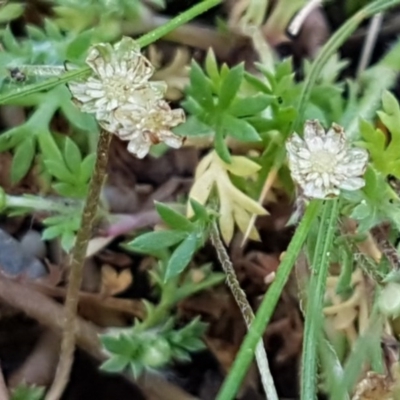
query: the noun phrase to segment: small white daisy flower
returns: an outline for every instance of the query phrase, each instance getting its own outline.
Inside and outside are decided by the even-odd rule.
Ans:
[[[304,139],[295,133],[286,143],[289,165],[293,180],[297,182],[303,190],[306,197],[323,199],[332,196],[339,195],[340,189],[353,191],[362,188],[365,184],[363,176],[368,163],[368,152],[364,149],[351,147],[346,138],[342,127],[334,123],[326,133],[317,120],[305,122]]]
[[[182,144],[184,138],[174,135],[170,129],[185,121],[185,115],[182,109],[172,110],[167,102],[162,100],[167,88],[166,82],[148,82],[154,72],[154,68],[150,63],[140,52],[140,48],[133,39],[125,37],[118,43],[113,46],[109,44],[97,44],[90,51],[86,61],[93,71],[94,75],[81,82],[73,82],[69,84],[74,100],[83,112],[93,113],[101,127],[107,131],[116,135],[122,139],[129,141],[128,150],[139,158],[143,158],[149,151],[152,144],[163,142],[172,148],[179,148]]]
[[[123,140],[129,140],[128,151],[134,154],[139,158],[143,158],[148,152],[152,144],[163,142],[167,145],[173,148],[178,148],[182,145],[184,138],[174,134],[171,129],[185,121],[185,115],[182,109],[178,109],[172,110],[166,101],[160,100],[154,103],[146,103],[146,105],[133,111],[122,107],[115,111],[115,118],[119,124],[119,128],[116,134]]]
[[[125,37],[113,46],[109,44],[98,44],[92,47],[86,61],[95,74],[83,82],[70,82],[69,87],[74,98],[83,112],[95,114],[98,121],[105,129],[111,131],[116,128],[113,119],[112,112],[120,106],[135,108],[147,102],[152,102],[162,98],[167,88],[166,82],[148,82],[154,72],[154,68],[151,64],[140,52],[140,48],[133,39]]]

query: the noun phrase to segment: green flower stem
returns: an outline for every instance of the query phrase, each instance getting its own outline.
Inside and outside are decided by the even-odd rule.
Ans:
[[[58,400],[61,396],[68,382],[73,361],[73,356],[75,349],[76,314],[79,297],[79,292],[82,280],[83,268],[88,245],[92,232],[93,225],[97,212],[99,199],[106,172],[108,160],[108,152],[111,141],[112,135],[105,130],[101,130],[98,143],[96,161],[93,174],[88,189],[88,193],[83,210],[80,227],[77,233],[75,245],[71,257],[68,285],[65,303],[65,316],[60,356],[54,380],[52,385],[46,397],[46,400]]]
[[[210,234],[211,241],[217,253],[219,260],[226,275],[226,281],[237,304],[241,312],[247,327],[249,329],[254,320],[254,313],[247,299],[244,291],[243,291],[237,278],[231,261],[224,245],[221,239],[216,222],[213,221]],[[255,355],[264,391],[268,400],[279,400],[278,396],[270,370],[267,355],[261,338],[258,343],[255,350]]]
[[[164,25],[142,36],[138,40],[138,42],[141,47],[144,47],[150,44],[163,37],[180,26],[185,24],[189,22],[199,15],[200,15],[206,12],[210,9],[216,6],[222,2],[222,0],[206,0],[201,2],[174,18]]]
[[[274,280],[267,292],[261,304],[237,355],[234,363],[227,378],[224,383],[217,397],[217,400],[232,400],[236,395],[246,374],[255,352],[256,347],[259,342],[272,315],[295,262],[311,227],[314,220],[318,214],[321,204],[319,200],[313,200],[309,204],[301,221],[290,243],[282,261],[278,269]]]
[[[180,26],[190,21],[212,8],[221,3],[222,0],[205,0],[172,19],[166,24],[140,37],[137,41],[140,47],[144,47],[154,42]],[[84,77],[90,73],[91,69],[87,66],[79,69],[70,71],[59,77],[52,78],[42,82],[25,86],[25,87],[17,89],[11,92],[0,95],[0,104],[7,104],[7,103],[39,91],[48,90],[60,84],[64,84],[72,80],[77,80]]]
[[[305,316],[305,326],[303,340],[302,374],[301,389],[301,400],[312,400],[317,398],[317,351],[323,316],[323,302],[329,267],[330,255],[330,251],[337,223],[339,208],[339,199],[325,201],[323,207],[312,265],[312,273],[308,291],[309,292]]]

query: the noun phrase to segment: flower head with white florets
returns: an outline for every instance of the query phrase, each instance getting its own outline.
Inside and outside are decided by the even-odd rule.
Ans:
[[[289,165],[293,180],[302,188],[306,197],[322,199],[339,195],[341,189],[353,191],[362,188],[365,184],[363,176],[368,163],[368,152],[364,149],[352,147],[346,138],[343,128],[336,124],[332,124],[331,128],[326,132],[317,120],[305,122],[304,135],[303,139],[295,132],[286,143]]]
[[[165,82],[150,82],[149,80],[154,73],[154,69],[150,62],[141,54],[139,46],[133,39],[125,37],[113,46],[109,44],[98,44],[92,47],[85,62],[92,68],[93,75],[81,82],[71,82],[69,86],[75,102],[83,112],[94,114],[101,127],[107,131],[115,134],[123,140],[129,140],[128,150],[139,158],[143,158],[149,151],[151,144],[163,142],[172,147],[179,148],[182,144],[184,138],[174,135],[170,129],[185,121],[185,116],[182,110],[172,110],[163,99],[167,86]]]

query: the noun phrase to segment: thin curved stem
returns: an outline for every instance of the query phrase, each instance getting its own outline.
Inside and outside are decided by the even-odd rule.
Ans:
[[[216,222],[213,222],[210,235],[212,243],[217,252],[218,258],[226,275],[227,283],[236,302],[241,312],[248,329],[254,320],[254,313],[247,299],[245,292],[243,291],[237,278],[231,261],[219,234],[218,228]],[[267,355],[261,338],[256,347],[255,355],[263,387],[268,400],[279,400],[270,370]]]
[[[258,343],[265,331],[265,328],[271,317],[295,262],[298,256],[314,220],[318,214],[320,208],[321,202],[317,200],[312,200],[306,210],[304,216],[299,225],[290,243],[283,259],[278,269],[274,280],[267,292],[261,304],[246,336],[237,355],[234,363],[217,397],[217,400],[231,400],[235,397],[240,387],[242,381],[254,356],[255,350]]]

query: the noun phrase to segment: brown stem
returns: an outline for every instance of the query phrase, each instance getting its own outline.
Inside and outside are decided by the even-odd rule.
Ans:
[[[102,309],[125,313],[142,320],[145,316],[145,308],[143,304],[140,300],[109,297],[103,297],[96,293],[89,293],[81,291],[79,293],[79,304],[81,305],[96,306]],[[54,287],[47,284],[43,284],[39,282],[30,282],[26,284],[49,297],[64,298],[66,297],[66,289],[59,287]]]
[[[88,245],[92,232],[92,227],[96,216],[101,189],[104,181],[108,159],[108,152],[112,135],[105,130],[101,130],[98,143],[96,161],[92,178],[90,182],[87,196],[82,215],[81,222],[76,238],[76,242],[72,253],[68,287],[67,292],[64,311],[64,322],[60,356],[54,381],[46,397],[46,400],[58,400],[61,396],[68,382],[73,362],[75,347],[76,316],[79,297],[79,292],[81,285],[84,262]]]

